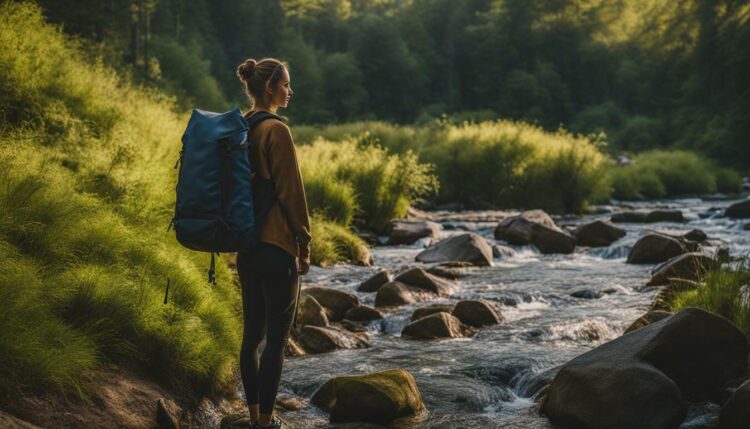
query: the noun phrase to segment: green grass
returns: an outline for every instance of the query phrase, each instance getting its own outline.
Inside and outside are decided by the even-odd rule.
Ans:
[[[540,208],[553,212],[580,212],[593,202],[604,201],[609,197],[610,189],[606,172],[609,162],[597,143],[584,137],[573,135],[562,130],[551,133],[532,125],[509,121],[494,121],[453,123],[447,120],[437,120],[422,126],[400,126],[377,122],[363,122],[319,127],[301,126],[294,128],[299,141],[309,143],[320,137],[332,141],[345,141],[354,138],[379,144],[391,151],[400,154],[415,153],[420,162],[434,165],[440,185],[438,194],[428,200],[434,204],[459,202],[470,208]]]
[[[613,186],[613,197],[622,200],[652,199],[672,197],[697,196],[718,192],[735,193],[741,189],[741,178],[736,172],[718,167],[712,162],[693,152],[673,150],[654,150],[641,153],[634,157],[632,164],[622,167],[614,167],[610,172],[611,179]]]
[[[746,286],[750,284],[750,260],[746,259],[733,266],[718,268],[708,273],[705,279],[705,285],[675,293],[671,300],[672,312],[687,307],[699,307],[727,318],[750,338],[750,289]],[[744,295],[740,290],[745,287]]]

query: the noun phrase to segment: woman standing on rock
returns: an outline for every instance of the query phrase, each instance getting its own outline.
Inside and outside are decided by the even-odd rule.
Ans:
[[[244,329],[240,358],[240,369],[251,421],[255,428],[283,428],[283,423],[273,412],[281,374],[285,350],[297,303],[299,288],[299,276],[307,273],[310,266],[310,228],[307,204],[303,183],[290,130],[284,122],[275,117],[261,122],[250,130],[250,158],[255,174],[274,182],[277,200],[271,207],[261,226],[259,246],[249,252],[240,252],[237,256],[237,268],[242,289]],[[259,61],[248,59],[237,68],[237,75],[244,84],[246,93],[252,102],[252,108],[244,116],[248,120],[257,112],[275,113],[278,107],[286,108],[292,93],[289,73],[286,64],[272,58],[266,58]],[[257,353],[265,332],[266,345],[259,360]]]

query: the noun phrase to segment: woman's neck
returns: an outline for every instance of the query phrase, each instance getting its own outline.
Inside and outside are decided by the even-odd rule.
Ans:
[[[257,104],[255,104],[251,110],[252,111],[266,111],[275,114],[276,112],[276,108],[274,107]]]

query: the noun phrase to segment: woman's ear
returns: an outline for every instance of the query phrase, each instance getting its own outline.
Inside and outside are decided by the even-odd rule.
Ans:
[[[266,93],[271,94],[272,96],[273,92],[273,88],[272,90],[270,83],[270,80],[266,82],[265,87]]]

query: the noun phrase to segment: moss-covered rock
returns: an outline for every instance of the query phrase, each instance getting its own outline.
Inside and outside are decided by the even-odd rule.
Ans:
[[[330,413],[330,422],[351,422],[356,421],[383,424],[387,424],[399,418],[416,415],[424,412],[425,408],[415,381],[413,377],[408,371],[401,369],[393,369],[365,375],[336,377],[323,384],[312,396],[311,403]]]

